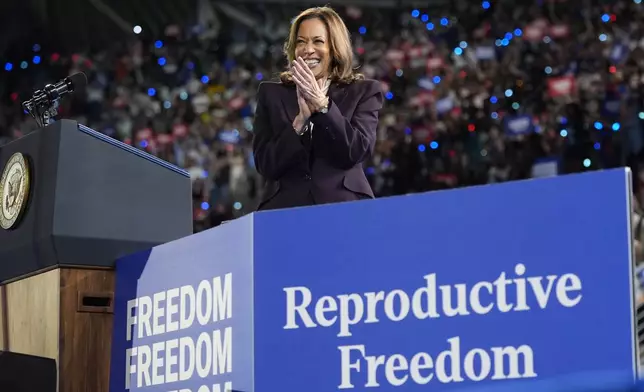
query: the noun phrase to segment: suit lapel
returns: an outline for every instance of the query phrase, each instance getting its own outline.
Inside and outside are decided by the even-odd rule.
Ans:
[[[329,96],[336,106],[343,112],[344,107],[343,106],[343,102],[347,94],[346,87],[343,85],[335,84],[335,83],[330,86],[329,91]]]
[[[297,96],[295,87],[291,88],[289,87],[286,92],[281,99],[283,105],[285,109],[290,123],[292,123],[297,115],[299,111],[297,100]]]

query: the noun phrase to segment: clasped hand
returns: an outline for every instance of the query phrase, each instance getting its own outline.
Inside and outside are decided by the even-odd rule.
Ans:
[[[303,127],[304,123],[313,113],[318,111],[327,104],[327,99],[326,95],[318,83],[313,73],[301,57],[298,57],[292,64],[291,70],[294,81],[296,85],[298,106],[299,106],[299,112],[292,126],[297,130]]]

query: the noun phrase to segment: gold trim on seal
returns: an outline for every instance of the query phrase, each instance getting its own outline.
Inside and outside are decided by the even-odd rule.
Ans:
[[[0,227],[6,230],[13,228],[19,221],[26,207],[29,196],[31,178],[27,160],[23,154],[16,153],[11,156],[4,169],[0,181]]]

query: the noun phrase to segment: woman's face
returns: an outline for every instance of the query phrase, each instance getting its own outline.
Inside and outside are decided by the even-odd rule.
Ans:
[[[330,68],[330,59],[328,39],[328,32],[324,23],[319,18],[312,18],[304,21],[300,24],[296,39],[295,57],[302,57],[308,65],[317,79],[328,76]]]

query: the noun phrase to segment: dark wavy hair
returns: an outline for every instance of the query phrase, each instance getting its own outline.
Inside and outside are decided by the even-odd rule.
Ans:
[[[331,7],[313,7],[302,12],[293,20],[288,37],[284,45],[284,53],[290,65],[295,60],[295,51],[298,31],[303,21],[316,18],[322,21],[325,25],[329,36],[328,40],[331,60],[330,64],[329,77],[332,82],[348,84],[354,81],[364,79],[363,75],[357,72],[353,65],[353,53],[349,31],[341,17]],[[280,80],[286,84],[293,84],[291,71],[287,70],[280,74]]]

